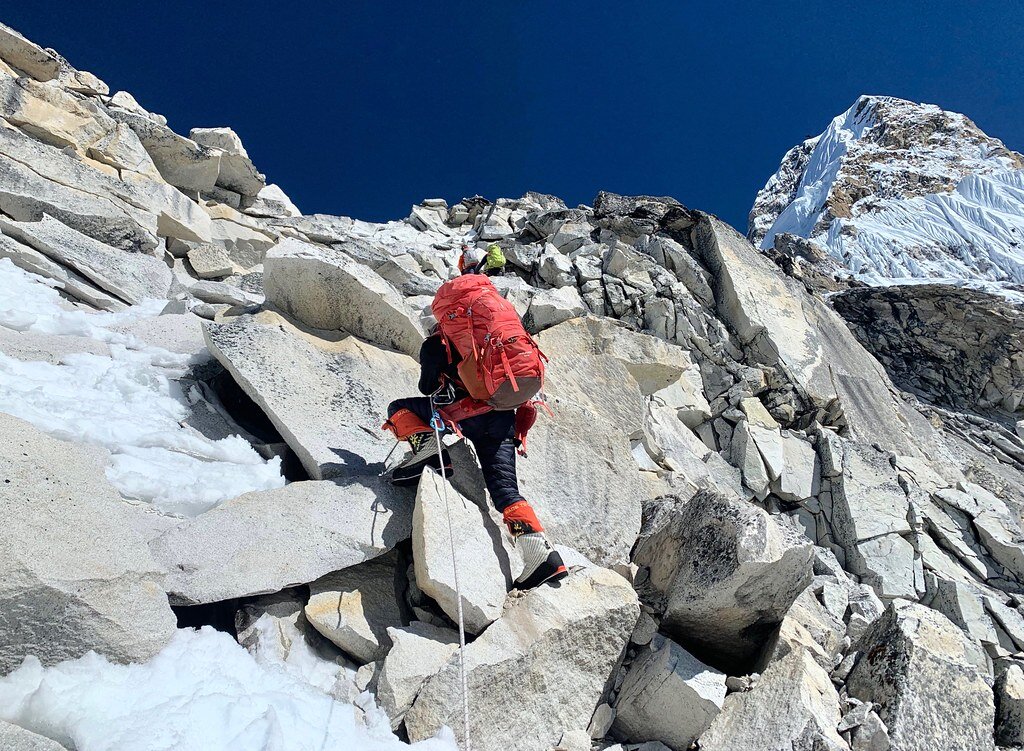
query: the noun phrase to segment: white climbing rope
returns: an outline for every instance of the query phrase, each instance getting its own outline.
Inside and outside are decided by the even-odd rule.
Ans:
[[[454,538],[454,533],[447,489],[448,483],[442,454],[443,448],[439,426],[440,417],[437,411],[433,410],[432,418],[430,424],[433,429],[437,445],[438,458],[442,479],[442,492],[446,511],[457,601],[457,607],[459,638],[460,646],[459,655],[464,733],[464,751],[471,751],[470,732],[470,720],[467,677],[465,663],[465,652],[466,646],[463,610],[463,599],[460,585]],[[433,409],[433,398],[430,403]]]

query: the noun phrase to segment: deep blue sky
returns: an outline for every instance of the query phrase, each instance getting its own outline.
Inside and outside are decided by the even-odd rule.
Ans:
[[[571,205],[591,201],[598,190],[671,195],[690,206],[712,211],[744,231],[751,200],[791,145],[822,129],[862,93],[890,94],[962,111],[1012,148],[1024,149],[1024,3],[924,0],[695,3],[671,0],[638,3],[550,0],[451,2],[328,1],[246,2],[67,0],[4,0],[0,20],[64,54],[72,63],[135,95],[143,106],[164,114],[179,133],[196,126],[230,125],[238,132],[258,167],[287,191],[304,212],[337,213],[373,220],[405,217],[411,204],[425,197],[518,196],[528,189],[557,194]]]

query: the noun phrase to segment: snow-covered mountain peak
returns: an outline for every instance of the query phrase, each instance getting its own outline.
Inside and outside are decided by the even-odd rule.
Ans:
[[[749,218],[748,237],[762,247],[770,247],[775,234],[783,231],[810,238],[825,234],[834,220],[853,218],[888,208],[887,201],[953,192],[967,174],[986,174],[1024,167],[1024,157],[988,135],[966,116],[930,105],[884,96],[862,96],[845,112],[836,117],[821,135],[796,146],[784,156],[781,166],[757,196]]]
[[[964,115],[892,97],[861,96],[854,105],[834,119],[823,133],[792,148],[758,195],[749,216],[748,237],[761,248],[773,247],[776,236],[784,233],[812,239],[858,279],[877,285],[924,279],[986,287],[1004,293],[1024,282],[1024,157],[988,135]]]

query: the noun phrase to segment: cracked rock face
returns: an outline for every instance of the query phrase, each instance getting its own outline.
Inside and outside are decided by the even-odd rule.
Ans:
[[[396,732],[416,740],[461,724],[454,619],[457,615],[442,485],[428,472],[419,496],[381,477],[393,440],[379,428],[390,400],[417,393],[419,343],[432,326],[431,297],[456,271],[460,246],[500,243],[509,265],[493,279],[550,356],[542,413],[518,466],[520,484],[573,573],[557,586],[507,594],[517,561],[489,501],[471,446],[453,444],[456,544],[472,638],[467,648],[474,743],[481,751],[641,743],[644,751],[687,748],[696,737],[703,749],[810,751],[989,748],[1018,742],[1024,629],[1024,455],[1018,291],[1024,162],[961,115],[890,98],[863,97],[822,135],[793,148],[754,205],[750,242],[719,220],[668,197],[597,194],[592,206],[569,207],[557,197],[426,199],[387,224],[324,214],[304,216],[281,189],[267,182],[231,128],[199,128],[180,135],[138,102],[0,24],[0,258],[56,287],[60,313],[118,312],[106,334],[48,333],[53,322],[0,303],[0,349],[5,357],[63,368],[79,356],[127,358],[181,407],[179,426],[283,461],[289,485],[230,498],[195,518],[179,519],[120,502],[101,474],[107,457],[49,438],[18,422],[0,425],[0,458],[13,482],[0,486],[0,560],[0,670],[35,652],[47,665],[94,648],[117,661],[146,660],[174,633],[168,596],[187,616],[232,625],[259,665],[277,664],[360,715],[361,691],[375,691]],[[955,284],[871,289],[866,285],[940,276]],[[0,400],[12,369],[0,357]],[[178,362],[191,357],[185,375],[157,362]],[[14,389],[47,387],[22,377]]]
[[[845,683],[851,695],[879,705],[879,715],[886,725],[894,748],[929,748],[941,744],[982,750],[995,748],[991,730],[994,724],[993,696],[981,648],[940,613],[917,604],[898,602],[891,605],[860,639],[857,646],[860,657]]]
[[[608,679],[620,658],[640,614],[636,596],[626,580],[606,569],[589,568],[574,572],[558,586],[541,587],[512,602],[506,612],[466,649],[466,667],[470,695],[476,698],[469,728],[474,747],[486,750],[546,748],[557,744],[566,728],[587,728]],[[413,742],[431,736],[445,723],[461,740],[462,730],[458,658],[454,656],[438,674],[427,680],[406,717],[406,727]]]
[[[1000,297],[972,290],[940,285],[916,285],[904,287],[866,288],[846,291],[832,299],[836,309],[847,321],[862,343],[885,367],[899,385],[936,403],[955,409],[1003,413],[1015,421],[1024,415],[1024,311]]]

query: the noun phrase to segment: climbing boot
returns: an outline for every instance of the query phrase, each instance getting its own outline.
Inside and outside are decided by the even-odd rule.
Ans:
[[[547,582],[553,582],[566,577],[568,573],[560,555],[550,544],[534,511],[527,501],[521,500],[504,509],[503,519],[523,560],[523,571],[514,583],[515,589],[528,590]]]
[[[439,455],[436,436],[433,431],[421,418],[411,411],[403,408],[397,411],[384,423],[383,428],[393,433],[399,441],[408,441],[412,452],[391,470],[391,483],[397,486],[417,485],[424,467],[430,467],[438,471],[443,467],[446,475],[450,476],[452,472],[452,465],[449,453],[443,446]]]
[[[411,452],[408,456],[395,466],[391,473],[391,481],[394,486],[406,486],[418,484],[422,471],[426,466],[440,472],[443,464],[445,474],[450,477],[452,473],[452,462],[447,448],[443,447],[439,457],[437,446],[437,442],[433,432],[412,434],[407,440],[411,448]]]

